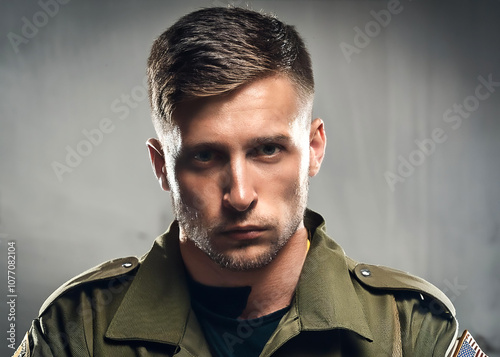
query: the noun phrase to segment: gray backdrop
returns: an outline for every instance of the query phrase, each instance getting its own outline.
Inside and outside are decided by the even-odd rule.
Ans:
[[[499,259],[500,255],[500,125],[497,119],[500,107],[500,2],[496,0],[426,3],[416,0],[373,1],[233,1],[235,5],[276,13],[280,19],[295,25],[304,36],[313,57],[317,88],[314,114],[324,119],[329,140],[322,172],[311,181],[310,207],[325,215],[329,232],[351,257],[364,262],[388,265],[422,276],[444,290],[457,307],[461,330],[467,328],[492,356],[500,353]],[[0,264],[0,297],[1,355],[10,355],[6,332],[9,327],[7,264],[8,242],[16,241],[16,345],[45,298],[65,280],[103,261],[125,255],[140,255],[148,250],[155,237],[165,230],[172,218],[169,195],[161,191],[151,172],[145,145],[146,138],[154,136],[143,82],[147,55],[153,39],[180,16],[201,7],[224,5],[229,1],[75,1],[2,1],[0,11]]]

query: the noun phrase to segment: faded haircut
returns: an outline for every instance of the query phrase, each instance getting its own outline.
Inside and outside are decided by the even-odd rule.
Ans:
[[[152,110],[153,123],[157,133],[161,138],[172,126],[172,114],[179,103],[199,97],[219,95],[232,91],[244,84],[273,75],[281,74],[290,79],[295,86],[300,99],[305,102],[312,102],[314,83],[310,57],[302,39],[294,27],[283,23],[273,16],[241,8],[212,7],[199,10],[185,15],[163,33],[154,41],[148,61],[148,72],[149,93]]]

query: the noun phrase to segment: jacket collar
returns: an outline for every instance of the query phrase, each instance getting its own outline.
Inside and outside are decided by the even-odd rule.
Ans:
[[[178,345],[182,339],[190,313],[190,299],[186,283],[185,270],[180,253],[178,241],[178,226],[175,221],[165,234],[157,238],[150,252],[142,258],[140,267],[129,289],[126,293],[106,332],[106,337],[118,340],[143,340]]]
[[[303,268],[296,293],[295,302],[301,322],[301,329],[310,331],[321,330],[344,329],[350,330],[371,341],[373,337],[362,305],[358,297],[354,287],[348,265],[348,259],[340,246],[327,236],[323,217],[315,212],[307,209],[305,219],[305,224],[311,236],[311,244],[306,261]]]
[[[140,340],[164,343],[176,346],[180,344],[196,344],[198,348],[206,348],[206,342],[200,338],[203,334],[190,307],[190,298],[186,281],[186,273],[179,249],[178,236],[178,225],[175,221],[165,234],[157,238],[150,252],[142,258],[141,265],[129,289],[126,293],[106,332],[106,337],[116,340]],[[348,329],[371,341],[373,339],[363,309],[354,289],[347,264],[347,259],[341,247],[326,235],[324,220],[320,215],[307,209],[305,223],[311,235],[311,246],[299,282],[291,311],[295,311],[301,323],[301,330],[319,330]]]

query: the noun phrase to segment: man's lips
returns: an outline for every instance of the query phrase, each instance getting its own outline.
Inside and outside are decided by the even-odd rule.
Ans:
[[[230,227],[222,231],[222,234],[228,236],[233,239],[242,239],[240,240],[249,239],[254,239],[260,237],[266,229],[265,227],[257,226],[253,226],[247,225],[249,226],[238,226]]]

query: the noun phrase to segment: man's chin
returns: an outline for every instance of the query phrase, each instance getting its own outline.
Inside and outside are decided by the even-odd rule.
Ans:
[[[221,267],[233,271],[251,271],[260,269],[266,266],[271,263],[276,255],[276,253],[272,252],[263,252],[265,253],[249,255],[251,254],[231,253],[223,253],[209,254],[209,257],[217,264]]]

